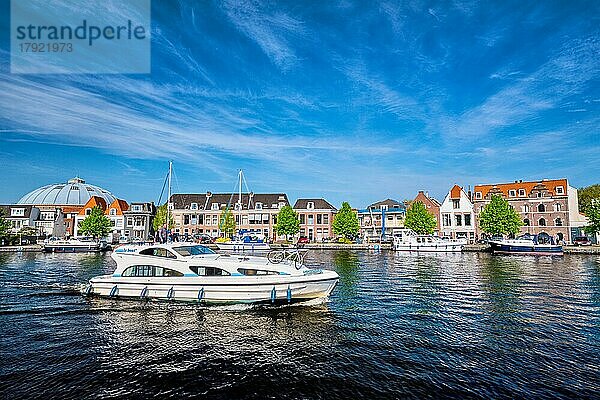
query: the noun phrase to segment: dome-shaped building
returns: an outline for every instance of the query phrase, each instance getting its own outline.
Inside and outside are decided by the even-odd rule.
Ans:
[[[116,199],[114,195],[108,191],[100,187],[88,184],[82,178],[76,177],[66,183],[47,185],[34,190],[22,197],[17,204],[30,205],[65,205],[82,206],[86,204],[92,196],[97,196],[103,198],[107,204],[111,204]]]

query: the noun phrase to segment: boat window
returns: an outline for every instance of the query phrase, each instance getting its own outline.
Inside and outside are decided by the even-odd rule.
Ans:
[[[149,255],[159,257],[176,258],[176,257],[173,253],[166,249],[162,248],[150,248],[140,251],[141,256],[142,255]]]
[[[191,265],[190,270],[200,276],[226,276],[230,275],[230,273],[222,269],[215,267],[196,266],[192,266]]]
[[[262,270],[252,269],[243,268],[239,268],[237,271],[242,274],[245,275],[249,276],[258,275],[278,275],[279,273],[275,271]]]
[[[122,274],[122,276],[127,277],[181,277],[185,275],[178,271],[167,268],[160,267],[156,266],[144,265],[135,265],[126,269]]]
[[[173,250],[180,254],[180,255],[185,257],[188,256],[194,255],[211,254],[215,254],[215,252],[207,247],[199,245],[196,245],[192,246],[187,246],[173,247]]]

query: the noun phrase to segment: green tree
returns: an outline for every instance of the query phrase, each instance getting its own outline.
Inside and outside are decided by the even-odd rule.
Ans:
[[[600,184],[595,184],[590,186],[578,189],[578,193],[579,209],[581,213],[587,214],[587,210],[592,204],[593,200],[600,201]]]
[[[584,229],[588,235],[592,235],[600,232],[600,199],[592,202],[588,207],[585,214],[589,221],[589,223]]]
[[[112,224],[109,218],[105,216],[103,211],[100,207],[96,206],[91,209],[90,213],[79,225],[79,231],[84,234],[93,236],[94,238],[98,238],[106,236],[111,232],[112,228]]]
[[[235,218],[230,208],[224,208],[220,216],[219,229],[224,232],[226,237],[231,237],[235,234],[236,228],[236,223]]]
[[[523,224],[520,216],[508,203],[505,199],[498,195],[493,195],[490,203],[486,205],[479,215],[479,224],[482,231],[493,235],[516,234],[520,231],[520,228]]]
[[[348,240],[352,240],[357,237],[359,232],[360,228],[357,215],[351,208],[348,202],[343,202],[340,209],[334,218],[332,227],[335,234],[344,236],[344,238]]]
[[[0,236],[4,236],[8,234],[8,233],[11,228],[11,223],[5,218],[5,214],[4,210],[0,208]]]
[[[287,240],[290,235],[294,235],[299,232],[300,226],[299,219],[297,214],[291,206],[287,205],[281,208],[277,216],[277,223],[275,227],[276,231],[278,235],[285,235]]]
[[[158,231],[166,222],[167,204],[165,203],[157,208],[156,214],[153,220],[153,225],[154,231]],[[175,225],[173,217],[172,212],[169,212],[169,229],[172,229]]]
[[[422,202],[419,201],[413,202],[407,210],[404,225],[407,228],[411,229],[418,234],[432,234],[437,224],[436,220],[434,215],[427,211],[425,206]]]

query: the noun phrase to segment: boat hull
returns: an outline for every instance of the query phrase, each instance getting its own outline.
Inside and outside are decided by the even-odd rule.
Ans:
[[[556,255],[558,256],[563,255],[563,251],[562,246],[556,245],[536,245],[534,244],[530,245],[510,244],[498,242],[489,242],[493,253],[498,254],[510,254],[533,255]]]
[[[418,245],[398,244],[394,246],[394,250],[398,251],[419,252],[462,252],[463,244],[453,244],[449,243],[445,244],[431,246],[425,245]]]
[[[266,279],[256,280],[245,277],[246,282],[218,282],[219,278],[212,279],[202,278],[190,278],[183,282],[178,278],[165,278],[160,281],[156,279],[132,278],[105,276],[92,279],[84,294],[102,297],[149,299],[212,303],[218,304],[229,303],[288,303],[328,297],[337,283],[338,277],[336,273],[331,271],[325,271],[321,274],[317,274],[304,277],[289,277],[285,279]]]
[[[75,245],[77,246],[69,245],[45,245],[43,249],[44,252],[53,253],[68,253],[91,252],[100,252],[106,250],[100,247],[100,245],[91,245],[87,246]]]

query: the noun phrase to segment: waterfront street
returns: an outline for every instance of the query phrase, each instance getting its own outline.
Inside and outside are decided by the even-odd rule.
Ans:
[[[0,341],[0,393],[7,398],[167,398],[342,398],[570,398],[595,397],[599,391],[600,347],[600,257],[595,255],[566,255],[562,257],[503,257],[482,253],[418,255],[404,253],[337,250],[311,252],[307,261],[309,265],[337,271],[341,280],[326,305],[270,307],[230,306],[204,307],[192,304],[86,299],[78,292],[90,277],[113,270],[114,264],[107,254],[0,253]]]

